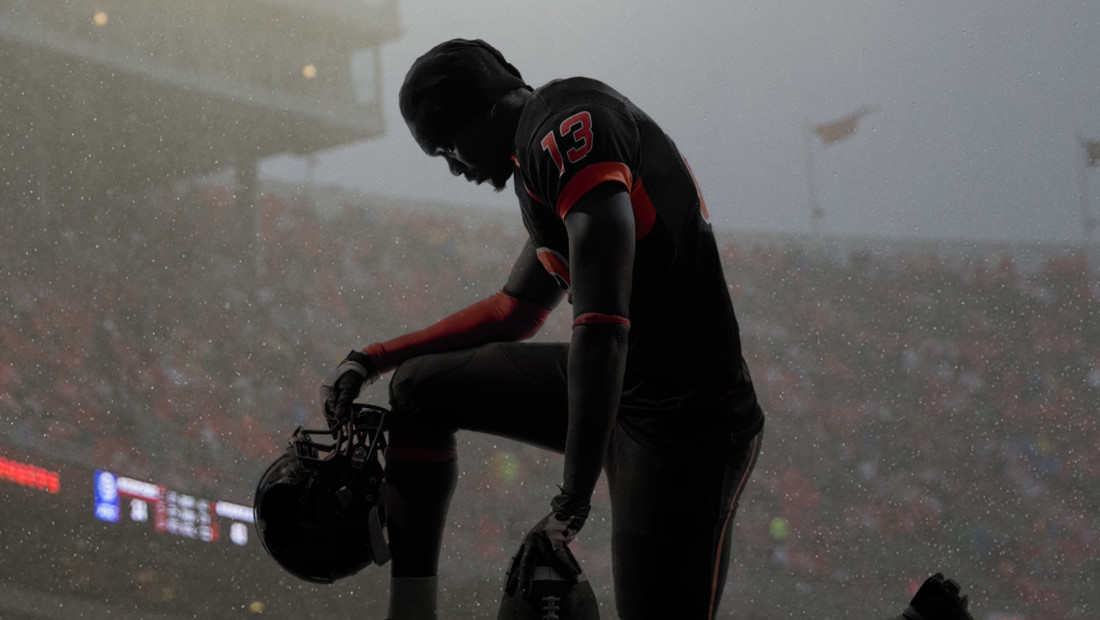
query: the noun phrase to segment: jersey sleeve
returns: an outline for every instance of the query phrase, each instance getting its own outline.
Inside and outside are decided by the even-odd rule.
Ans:
[[[632,189],[639,140],[636,126],[628,117],[601,104],[591,103],[572,107],[549,115],[536,132],[526,150],[527,156],[521,166],[527,193],[536,201],[552,208],[558,217],[563,219],[578,199],[595,186],[605,182],[621,183],[628,192]]]

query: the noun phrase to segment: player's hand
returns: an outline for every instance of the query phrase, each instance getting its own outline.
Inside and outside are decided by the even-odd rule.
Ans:
[[[372,384],[381,377],[372,359],[362,351],[352,350],[338,366],[323,381],[320,392],[323,405],[323,412],[330,429],[350,420],[352,403],[357,397],[364,385]]]
[[[512,557],[505,588],[506,594],[513,595],[518,588],[522,596],[527,597],[530,591],[535,567],[539,565],[551,565],[575,584],[582,571],[579,564],[567,546],[576,536],[582,527],[590,511],[589,501],[564,493],[555,497],[551,503],[552,512],[538,522],[525,536],[517,553]]]

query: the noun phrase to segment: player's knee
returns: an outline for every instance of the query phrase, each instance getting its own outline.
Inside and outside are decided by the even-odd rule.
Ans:
[[[389,386],[390,406],[394,412],[410,410],[414,404],[413,398],[420,390],[416,389],[418,383],[422,380],[424,363],[420,357],[405,361],[396,368],[392,376]]]
[[[447,392],[445,382],[441,377],[445,369],[431,356],[421,356],[402,363],[395,371],[390,382],[390,405],[391,409],[390,434],[391,443],[440,445],[453,443],[454,428],[449,427],[446,414]]]
[[[441,394],[447,390],[440,376],[445,370],[431,354],[413,358],[402,363],[395,371],[390,383],[390,405],[395,411],[414,412],[429,412],[440,406],[445,399]]]

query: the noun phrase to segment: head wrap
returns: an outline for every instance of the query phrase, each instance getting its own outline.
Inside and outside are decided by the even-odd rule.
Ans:
[[[399,95],[401,113],[414,137],[423,149],[430,150],[449,138],[468,122],[485,113],[505,94],[520,87],[527,87],[518,70],[506,60],[498,50],[481,40],[454,39],[438,45],[417,59],[407,73]]]

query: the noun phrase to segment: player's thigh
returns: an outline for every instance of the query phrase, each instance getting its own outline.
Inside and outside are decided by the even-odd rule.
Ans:
[[[726,528],[736,501],[737,479],[747,477],[745,445],[731,437],[715,437],[686,448],[682,446],[663,450],[656,446],[642,446],[619,426],[612,438],[607,466],[612,505],[612,542],[616,600],[620,616],[625,620],[674,617],[687,619],[706,618],[717,593],[715,580],[722,580],[729,546]]]
[[[568,348],[564,343],[495,343],[488,345],[454,352],[421,356],[403,363],[395,372],[390,384],[390,396],[396,424],[397,438],[391,431],[391,441],[415,443],[419,434],[429,443],[434,443],[429,434],[453,435],[456,430],[484,432],[561,452],[564,448],[568,412],[565,371]]]

